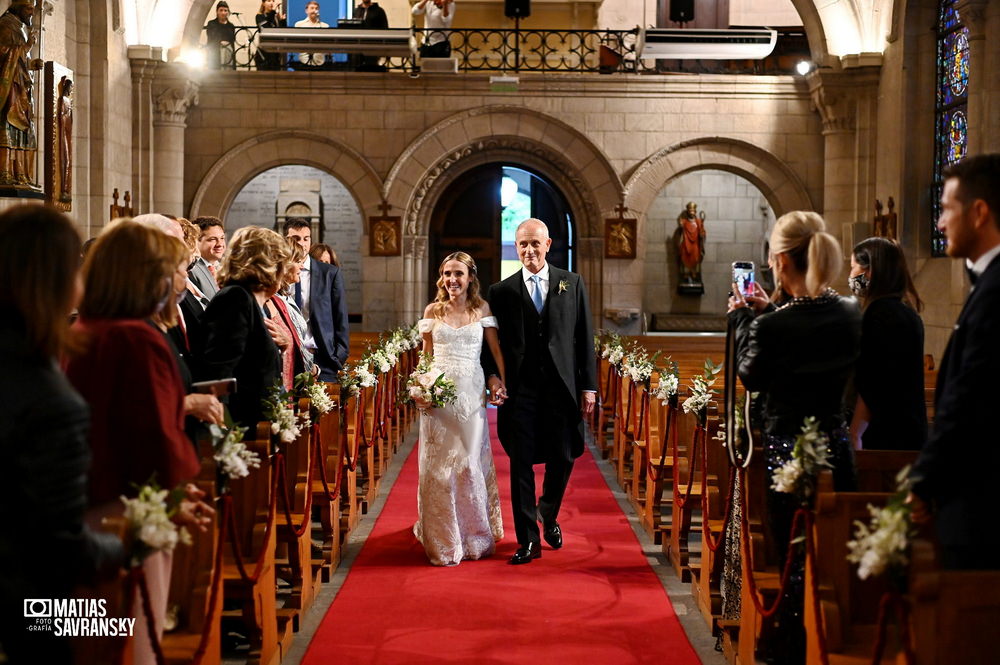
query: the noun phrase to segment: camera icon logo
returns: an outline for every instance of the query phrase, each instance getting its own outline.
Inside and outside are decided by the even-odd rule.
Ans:
[[[24,617],[29,618],[47,618],[52,616],[52,599],[24,599]]]

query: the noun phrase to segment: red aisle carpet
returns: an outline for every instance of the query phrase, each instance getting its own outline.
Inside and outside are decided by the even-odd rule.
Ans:
[[[517,547],[509,503],[509,464],[494,434],[493,445],[504,512],[505,536],[493,557],[452,567],[431,567],[410,529],[416,519],[417,447],[410,455],[373,530],[308,648],[302,665],[460,663],[546,665],[552,663],[585,663],[589,665],[649,663],[686,665],[699,662],[678,621],[663,587],[648,564],[626,519],[609,490],[589,452],[577,461],[560,515],[565,547],[555,552],[544,543],[542,558],[518,567],[506,563]]]

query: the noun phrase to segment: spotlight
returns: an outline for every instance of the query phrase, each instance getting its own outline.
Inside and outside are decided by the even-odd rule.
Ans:
[[[181,62],[192,68],[201,69],[205,67],[206,63],[206,57],[202,48],[184,48],[175,61]]]
[[[796,64],[795,68],[798,74],[803,76],[809,73],[814,68],[813,63],[807,60],[801,60]]]

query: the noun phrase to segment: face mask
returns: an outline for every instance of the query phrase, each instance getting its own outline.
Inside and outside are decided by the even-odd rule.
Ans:
[[[849,278],[848,283],[853,294],[858,297],[864,297],[868,289],[869,283],[867,276],[863,273]]]

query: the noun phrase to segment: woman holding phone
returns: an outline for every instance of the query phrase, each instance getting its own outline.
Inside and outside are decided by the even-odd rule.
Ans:
[[[850,490],[855,486],[853,464],[844,415],[843,395],[859,351],[861,316],[854,300],[841,297],[829,286],[841,268],[841,249],[838,241],[825,230],[825,221],[816,212],[793,211],[778,219],[771,235],[769,260],[777,281],[776,295],[784,304],[776,307],[758,284],[754,284],[752,295],[746,296],[735,283],[727,312],[734,331],[738,375],[748,391],[760,392],[763,406],[766,487],[771,488],[776,470],[791,459],[795,441],[807,417],[815,417],[822,432],[828,436],[836,490]],[[791,579],[775,619],[777,639],[770,640],[772,661],[790,665],[805,661],[805,635],[802,621],[804,584],[804,558],[800,547],[793,556]],[[766,503],[771,534],[784,566],[794,513],[799,506],[797,496],[767,489]]]

